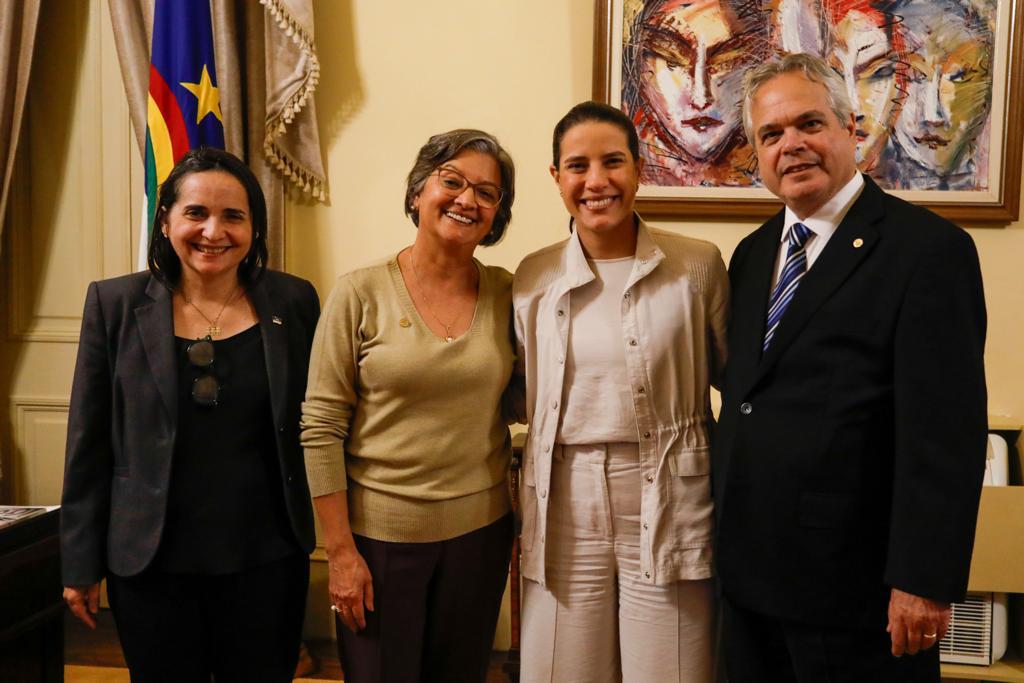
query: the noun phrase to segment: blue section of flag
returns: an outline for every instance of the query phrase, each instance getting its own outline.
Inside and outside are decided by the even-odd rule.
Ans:
[[[182,112],[189,139],[189,148],[204,146],[224,148],[224,131],[222,122],[209,113],[197,124],[198,101],[195,95],[180,83],[200,83],[204,65],[215,86],[219,85],[215,63],[211,15],[209,0],[156,0],[155,7],[151,62],[164,78],[174,95]]]

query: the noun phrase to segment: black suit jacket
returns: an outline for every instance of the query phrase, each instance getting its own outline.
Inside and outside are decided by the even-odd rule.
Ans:
[[[803,279],[765,354],[761,350],[772,277],[783,225],[782,212],[739,243],[731,262],[732,316],[722,409],[713,450],[713,483],[717,522],[717,558],[722,590],[735,603],[764,614],[820,625],[884,625],[890,587],[944,602],[962,599],[966,586],[986,451],[987,415],[983,360],[986,316],[978,256],[970,235],[935,214],[888,195],[866,177],[866,187]]]
[[[131,577],[146,568],[155,555],[161,539],[177,426],[177,361],[175,349],[171,292],[146,272],[92,283],[87,294],[70,406],[61,517],[61,552],[64,584],[78,586],[96,583],[108,572]],[[286,507],[297,541],[308,553],[315,545],[312,511],[299,436],[299,422],[306,383],[310,346],[319,314],[319,299],[310,282],[282,273],[269,271],[247,292],[259,316]]]

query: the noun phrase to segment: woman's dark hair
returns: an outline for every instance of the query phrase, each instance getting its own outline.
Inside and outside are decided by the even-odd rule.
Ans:
[[[182,180],[190,174],[211,171],[220,171],[230,174],[240,182],[247,194],[249,205],[249,215],[253,230],[252,243],[248,252],[238,267],[237,274],[242,286],[254,284],[265,271],[268,258],[267,237],[267,214],[265,198],[257,179],[245,163],[229,152],[211,147],[201,147],[187,152],[172,170],[160,187],[152,226],[147,260],[150,272],[165,285],[173,289],[179,282],[181,275],[181,262],[168,237],[162,233],[162,224],[172,207],[177,201]]]
[[[561,143],[564,136],[571,128],[579,124],[593,121],[612,124],[622,130],[626,136],[628,147],[634,161],[638,160],[640,156],[638,135],[635,127],[627,115],[620,110],[607,104],[594,101],[586,101],[576,105],[569,110],[555,126],[553,136],[553,165],[558,169],[561,150]]]
[[[420,149],[413,167],[408,174],[404,208],[405,215],[410,216],[415,225],[419,226],[419,212],[413,206],[413,199],[422,192],[428,178],[440,166],[467,149],[487,154],[497,161],[501,178],[502,199],[496,211],[490,232],[480,242],[480,246],[492,246],[503,238],[512,216],[512,207],[515,195],[515,167],[511,157],[494,136],[483,131],[472,129],[457,129],[432,136]]]

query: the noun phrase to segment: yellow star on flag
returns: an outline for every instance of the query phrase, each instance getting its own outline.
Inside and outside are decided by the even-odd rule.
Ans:
[[[219,90],[213,84],[205,63],[202,70],[201,78],[199,83],[187,83],[183,82],[180,84],[198,98],[198,106],[196,123],[199,124],[207,114],[212,113],[219,121],[223,122],[219,101]]]

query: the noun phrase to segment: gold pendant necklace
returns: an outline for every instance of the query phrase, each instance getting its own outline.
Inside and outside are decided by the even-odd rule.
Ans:
[[[439,325],[444,328],[445,332],[444,343],[452,343],[455,339],[451,332],[451,328],[456,323],[459,318],[458,314],[450,323],[446,324],[442,321],[435,311],[427,295],[419,275],[415,262],[414,247],[410,247],[410,259],[415,279],[421,295],[427,306],[429,312]]]
[[[182,289],[181,294],[183,301],[201,315],[208,322],[207,335],[211,338],[215,337],[220,334],[219,320],[226,308],[235,298],[235,296],[239,290],[237,284],[228,299],[223,304],[215,317],[211,319],[188,298]]]

